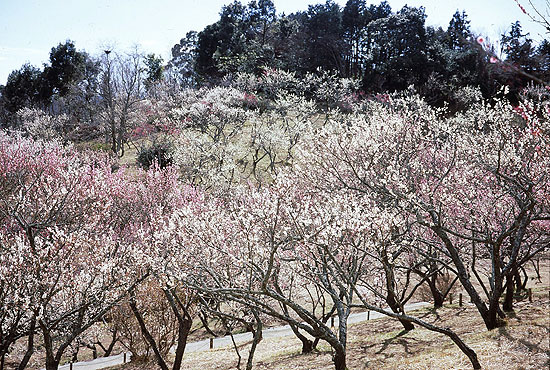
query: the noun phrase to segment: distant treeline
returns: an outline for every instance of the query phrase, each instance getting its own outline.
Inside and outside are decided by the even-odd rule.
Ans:
[[[491,96],[504,84],[511,86],[513,90],[526,85],[531,79],[518,71],[526,72],[546,81],[550,80],[550,44],[546,39],[537,45],[523,32],[520,22],[514,23],[499,41],[501,51],[492,46],[476,42],[478,35],[473,33],[466,13],[457,11],[453,16],[446,30],[425,25],[426,15],[423,7],[418,8],[406,6],[394,13],[386,1],[377,5],[367,5],[365,0],[349,0],[343,8],[331,0],[322,4],[310,5],[307,10],[287,15],[278,15],[271,0],[254,0],[246,6],[237,1],[222,8],[219,20],[198,33],[191,32],[173,47],[170,66],[187,76],[203,82],[219,79],[234,72],[249,72],[260,73],[264,66],[302,73],[323,69],[336,72],[339,76],[360,79],[365,92],[380,92],[401,90],[413,85],[424,95],[435,103],[448,99],[450,92],[461,86],[479,86],[485,96]]]
[[[366,94],[403,90],[411,86],[431,104],[438,106],[448,103],[452,108],[462,87],[478,87],[486,98],[493,97],[508,85],[508,97],[515,101],[520,90],[532,82],[540,84],[550,80],[550,41],[536,43],[523,31],[520,22],[513,23],[497,43],[491,44],[472,30],[466,13],[457,10],[446,29],[426,26],[425,9],[406,6],[395,12],[385,0],[377,5],[367,5],[365,0],[349,0],[343,8],[331,0],[322,4],[310,5],[307,10],[287,15],[277,13],[272,0],[254,0],[246,5],[236,1],[221,8],[219,20],[198,32],[191,31],[172,48],[172,58],[165,64],[161,58],[151,54],[141,58],[144,85],[166,77],[186,87],[220,83],[239,72],[262,74],[267,69],[281,69],[301,75],[321,70],[331,72],[340,77],[357,79]],[[73,99],[76,87],[80,109],[89,110],[91,104],[105,102],[107,97],[111,64],[108,49],[104,55],[94,57],[77,50],[73,42],[68,41],[51,49],[50,62],[41,69],[27,64],[10,74],[5,86],[0,86],[0,123],[10,121],[17,111],[25,107],[39,108],[56,114],[63,110],[67,100]]]

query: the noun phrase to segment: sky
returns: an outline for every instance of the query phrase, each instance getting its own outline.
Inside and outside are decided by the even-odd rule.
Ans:
[[[0,0],[0,85],[5,83],[10,72],[19,68],[26,62],[41,68],[48,60],[51,48],[68,39],[74,41],[77,49],[96,55],[106,47],[120,51],[129,50],[137,45],[143,52],[159,54],[166,60],[170,60],[170,49],[190,30],[199,31],[218,20],[221,7],[233,0],[20,0]],[[496,40],[515,20],[519,20],[534,40],[544,39],[544,28],[530,21],[513,0],[389,0],[392,10],[397,11],[404,5],[426,7],[427,25],[442,26],[445,30],[455,10],[465,10],[470,20],[473,31]],[[325,0],[273,0],[278,13],[290,13],[307,9],[308,5],[319,3]],[[530,0],[540,10],[548,12],[546,0]],[[346,0],[335,0],[340,6],[345,6]],[[379,0],[371,1],[367,0],[367,4],[379,4]],[[528,0],[520,0],[528,10]],[[249,0],[240,0],[245,4]]]

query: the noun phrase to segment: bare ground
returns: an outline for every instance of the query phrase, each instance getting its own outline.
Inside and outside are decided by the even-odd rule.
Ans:
[[[533,290],[533,302],[529,303],[526,295],[514,303],[514,312],[510,314],[505,327],[487,332],[475,307],[468,303],[468,297],[464,295],[464,307],[458,307],[457,292],[452,303],[439,310],[427,309],[416,311],[414,315],[441,326],[449,327],[457,332],[465,342],[475,350],[484,369],[507,370],[550,369],[550,261],[545,259],[541,266],[542,281],[534,280],[533,271],[529,271],[530,279],[528,284]],[[378,319],[349,326],[347,358],[349,369],[471,369],[469,361],[447,337],[418,327],[409,333],[403,332],[399,323],[391,319]],[[333,369],[329,345],[320,342],[317,352],[302,356],[300,343],[295,337],[265,338],[259,345],[254,360],[254,369],[303,369]],[[182,369],[212,370],[217,369],[236,369],[238,358],[232,346],[203,352],[185,353]],[[110,369],[127,370],[151,370],[159,368],[154,364],[127,364]],[[42,353],[38,350],[33,357],[29,368],[38,369],[44,366]],[[239,345],[241,357],[241,368],[246,368],[246,359],[250,343]],[[189,341],[203,339],[204,334],[199,331],[193,334]],[[84,350],[80,360],[90,359],[91,355]],[[10,368],[9,356],[6,368]],[[117,353],[123,349],[118,348],[113,353]]]
[[[535,370],[550,369],[550,306],[548,286],[538,286],[533,290],[533,302],[529,303],[526,297],[515,305],[515,310],[504,327],[490,331],[485,330],[482,320],[473,306],[466,303],[463,308],[454,303],[438,310],[428,309],[419,310],[414,313],[425,320],[443,326],[450,327],[458,333],[466,343],[475,350],[484,369],[507,370]],[[452,342],[443,335],[419,328],[407,333],[402,331],[399,323],[390,319],[379,319],[349,326],[348,357],[348,369],[405,369],[409,370],[424,369],[472,369],[469,361]],[[321,344],[316,352],[306,355],[300,353],[300,342],[292,337],[263,340],[259,345],[254,360],[254,369],[282,370],[329,369],[333,368],[330,349],[327,345]],[[185,354],[183,369],[236,369],[238,359],[234,349],[230,347],[199,353]],[[155,369],[156,365],[131,364],[117,368],[122,370]],[[242,356],[241,368],[245,368],[249,344],[244,344],[238,348]]]

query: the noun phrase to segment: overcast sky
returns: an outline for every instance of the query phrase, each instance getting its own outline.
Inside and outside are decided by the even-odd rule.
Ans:
[[[170,49],[190,30],[200,31],[207,25],[216,22],[222,5],[233,2],[230,0],[24,0],[0,0],[0,83],[4,85],[11,70],[19,69],[26,61],[39,67],[48,60],[50,48],[68,39],[74,41],[78,49],[83,49],[92,54],[96,54],[107,44],[119,50],[126,50],[137,44],[142,51],[159,54],[166,60],[170,59]],[[456,9],[467,11],[473,31],[495,39],[516,20],[520,20],[533,39],[540,40],[544,37],[544,28],[529,21],[513,0],[388,0],[393,10],[397,11],[404,5],[426,7],[427,25],[440,25],[445,29]],[[274,0],[278,13],[290,13],[301,10],[306,10],[308,5],[323,2],[312,0]],[[530,0],[541,10],[548,11],[545,0]],[[336,0],[342,7],[347,0]],[[527,6],[528,0],[519,0]],[[380,1],[367,1],[376,4]]]

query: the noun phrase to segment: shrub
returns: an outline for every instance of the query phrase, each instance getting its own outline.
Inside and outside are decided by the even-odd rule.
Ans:
[[[173,161],[172,156],[173,147],[171,143],[166,141],[156,141],[147,146],[142,146],[138,152],[136,160],[139,166],[145,169],[149,169],[155,162],[162,169],[172,164]]]

